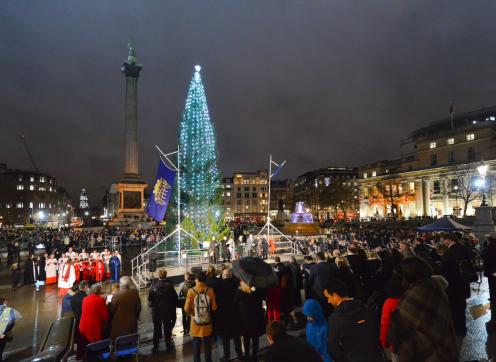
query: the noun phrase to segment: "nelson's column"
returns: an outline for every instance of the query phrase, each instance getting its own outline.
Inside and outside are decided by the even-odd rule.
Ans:
[[[124,174],[119,182],[112,184],[110,194],[114,201],[114,207],[111,213],[117,216],[113,221],[114,224],[140,221],[144,221],[146,215],[144,211],[144,191],[148,185],[142,179],[139,173],[138,136],[138,115],[137,82],[143,66],[136,62],[136,53],[133,45],[130,40],[128,43],[128,57],[121,69],[126,78],[125,115],[125,145]]]

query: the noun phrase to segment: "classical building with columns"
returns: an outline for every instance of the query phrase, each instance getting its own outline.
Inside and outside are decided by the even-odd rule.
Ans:
[[[474,215],[476,207],[481,204],[482,192],[486,193],[489,206],[494,206],[494,170],[496,170],[496,106],[458,115],[437,121],[415,131],[406,139],[402,141],[402,146],[410,147],[412,151],[397,158],[375,162],[361,167],[359,173],[360,197],[360,218],[380,218],[389,217],[408,218],[412,217],[454,215],[459,217]],[[481,176],[477,169],[483,164],[488,166],[488,171],[485,177]]]

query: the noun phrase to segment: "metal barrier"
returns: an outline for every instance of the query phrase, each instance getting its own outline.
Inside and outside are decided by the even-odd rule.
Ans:
[[[192,249],[182,250],[179,255],[179,251],[159,251],[156,245],[144,253],[140,254],[131,261],[132,267],[132,280],[138,288],[145,288],[151,276],[149,269],[150,257],[150,253],[152,252],[156,254],[156,268],[177,268],[181,267],[188,271],[189,267],[209,264],[209,253],[207,249]]]

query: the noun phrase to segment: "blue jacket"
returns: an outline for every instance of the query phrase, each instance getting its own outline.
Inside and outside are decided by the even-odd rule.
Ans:
[[[323,314],[320,304],[315,300],[309,299],[305,301],[303,308],[303,312],[305,316],[313,318],[313,322],[307,321],[306,330],[306,334],[307,340],[321,357],[322,357],[324,362],[332,362],[328,350],[328,325]]]
[[[71,304],[71,299],[74,294],[74,292],[70,291],[63,297],[62,304],[61,313],[61,317],[63,317],[65,313],[72,312],[73,312],[73,310]]]

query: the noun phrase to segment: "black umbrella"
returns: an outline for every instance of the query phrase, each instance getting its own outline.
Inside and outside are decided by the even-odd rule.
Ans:
[[[233,274],[251,287],[262,288],[270,288],[278,284],[278,278],[273,268],[267,263],[260,258],[245,257],[233,262]]]

